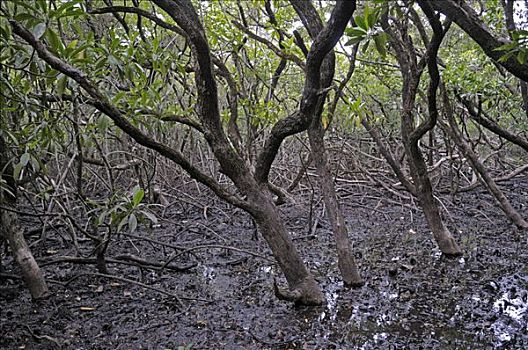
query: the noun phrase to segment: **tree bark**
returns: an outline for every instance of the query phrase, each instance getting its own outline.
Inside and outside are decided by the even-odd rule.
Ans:
[[[289,299],[303,305],[320,305],[324,303],[326,299],[321,289],[305,265],[292,240],[285,228],[277,208],[266,189],[261,189],[251,192],[249,200],[255,209],[253,217],[259,228],[262,235],[268,244],[273,253],[274,257],[285,276],[289,286],[290,294],[296,294],[295,298]]]
[[[286,277],[297,302],[310,305],[323,303],[325,299],[322,291],[298,254],[287,233],[275,207],[269,196],[267,178],[271,164],[284,137],[295,131],[295,127],[284,132],[275,126],[271,138],[272,142],[264,150],[264,164],[260,164],[260,175],[253,174],[243,159],[231,146],[224,132],[220,116],[217,87],[212,68],[211,53],[199,17],[190,1],[184,0],[178,1],[154,0],[183,30],[190,43],[196,64],[194,74],[197,91],[197,110],[203,129],[204,136],[221,166],[222,172],[230,178],[241,193],[246,196],[246,200],[232,194],[189,162],[181,153],[151,138],[129,122],[122,112],[109,101],[90,80],[84,72],[60,59],[48,50],[46,46],[18,22],[13,20],[9,21],[14,33],[22,38],[35,49],[39,57],[52,67],[76,81],[93,99],[92,105],[110,117],[118,127],[142,145],[152,149],[178,164],[191,176],[207,186],[223,199],[245,210],[254,217]],[[306,129],[311,121],[319,93],[321,65],[325,56],[335,45],[342,35],[355,7],[351,2],[338,1],[327,26],[323,29],[313,44],[308,55],[306,67],[306,78],[299,116],[292,124],[302,127],[298,132]],[[293,119],[286,118],[286,125]]]
[[[1,176],[5,181],[6,186],[10,193],[0,189],[0,203],[9,210],[0,209],[0,240],[6,240],[8,243],[14,258],[21,270],[22,275],[33,299],[39,299],[44,298],[50,294],[42,272],[37,264],[25,239],[21,228],[18,221],[18,217],[14,210],[16,207],[16,185],[12,176],[13,169],[9,160],[7,148],[3,135],[0,134],[0,172]]]
[[[325,130],[322,124],[322,114],[327,93],[323,92],[317,98],[317,105],[311,118],[312,121],[308,129],[308,134],[312,157],[315,164],[318,177],[318,181],[322,194],[325,205],[326,213],[330,221],[335,238],[338,257],[338,265],[343,281],[346,286],[360,286],[364,284],[360,274],[352,252],[352,246],[348,236],[348,232],[343,214],[338,202],[332,175],[328,167],[327,155],[324,143],[324,138]],[[323,29],[323,24],[316,10],[309,1],[303,1],[291,0],[293,6],[313,40],[320,34]],[[326,56],[321,69],[321,84],[320,88],[324,91],[331,85],[335,70],[335,55],[332,49]]]
[[[502,128],[488,116],[485,113],[482,109],[477,110],[475,105],[470,101],[458,95],[458,98],[466,108],[472,120],[489,130],[495,134],[513,143],[522,148],[528,153],[528,140],[519,135],[515,135],[507,130]]]
[[[416,196],[416,191],[413,184],[408,180],[401,167],[396,161],[391,153],[388,148],[384,145],[381,134],[379,130],[376,126],[371,125],[367,118],[363,118],[361,122],[363,126],[367,131],[375,142],[377,146],[379,151],[385,159],[394,172],[398,179],[408,192],[415,196]]]
[[[427,171],[427,167],[418,143],[421,137],[435,126],[437,117],[436,102],[436,90],[439,78],[436,62],[438,50],[444,35],[442,26],[430,7],[429,3],[425,1],[417,1],[428,18],[433,29],[433,35],[427,48],[426,53],[420,62],[418,62],[415,48],[407,32],[407,23],[400,24],[400,38],[390,26],[386,15],[382,17],[382,26],[389,35],[391,44],[395,51],[403,78],[402,96],[403,104],[401,115],[401,129],[402,139],[415,189],[419,202],[434,238],[443,254],[451,256],[457,256],[463,254],[453,237],[444,225],[436,202],[434,198],[431,183]],[[415,128],[413,110],[423,68],[426,63],[431,79],[428,90],[428,97],[429,117]]]
[[[319,118],[316,119],[308,130],[309,140],[313,158],[318,176],[318,181],[323,197],[325,205],[326,213],[330,221],[335,238],[338,257],[338,266],[345,285],[355,287],[363,285],[364,282],[360,275],[358,268],[352,253],[352,247],[348,236],[348,232],[343,214],[338,202],[332,175],[328,168],[327,161],[327,157],[324,142],[324,130]]]

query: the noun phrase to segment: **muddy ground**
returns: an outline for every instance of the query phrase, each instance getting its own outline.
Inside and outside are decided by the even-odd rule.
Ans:
[[[338,183],[340,197],[354,244],[355,254],[366,283],[362,288],[349,290],[343,287],[337,272],[336,257],[328,221],[324,217],[322,203],[316,194],[311,225],[308,221],[310,192],[298,193],[294,202],[281,207],[287,226],[307,263],[326,292],[328,305],[320,307],[299,307],[276,299],[273,294],[273,279],[284,282],[262,237],[255,241],[253,224],[246,214],[203,194],[197,205],[177,200],[167,209],[159,227],[148,230],[141,228],[135,235],[189,248],[201,245],[231,246],[239,249],[211,248],[197,249],[177,257],[172,264],[190,268],[184,272],[148,270],[119,264],[109,264],[111,274],[142,282],[181,297],[182,306],[175,297],[123,281],[86,274],[96,272],[95,266],[65,263],[44,266],[47,279],[64,284],[50,283],[52,297],[33,304],[21,280],[8,276],[19,274],[10,257],[3,252],[3,269],[0,281],[0,348],[6,349],[528,349],[528,254],[527,233],[520,233],[509,223],[487,192],[481,187],[453,198],[447,195],[441,196],[447,224],[464,250],[463,258],[449,259],[443,257],[433,243],[422,215],[409,200],[403,200],[382,189],[347,183]],[[109,256],[132,254],[153,261],[166,261],[176,250],[135,237],[123,236],[109,247]],[[46,242],[33,246],[39,262],[48,262],[74,254],[64,227],[49,232]],[[520,177],[500,185],[522,215],[528,217],[528,177]],[[25,217],[20,219],[27,229],[40,226],[37,220]],[[84,254],[89,254],[89,243],[80,242],[85,247]],[[315,226],[315,232],[309,233],[309,225]]]

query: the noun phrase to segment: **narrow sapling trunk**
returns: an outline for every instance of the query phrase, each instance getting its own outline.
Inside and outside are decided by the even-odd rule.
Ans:
[[[14,258],[20,269],[24,280],[27,285],[33,299],[40,299],[46,297],[49,293],[47,285],[42,272],[34,258],[28,245],[24,238],[23,231],[19,224],[17,215],[15,211],[16,207],[16,184],[12,176],[13,169],[9,160],[7,149],[3,136],[0,133],[0,177],[4,179],[6,188],[0,188],[0,204],[8,209],[0,209],[0,241],[5,239],[8,243]]]
[[[322,193],[327,215],[330,221],[335,238],[338,257],[338,265],[343,281],[346,286],[356,287],[365,284],[360,275],[357,265],[353,256],[351,244],[348,236],[348,232],[343,215],[338,202],[332,175],[328,168],[326,151],[324,144],[324,130],[318,117],[313,122],[308,131],[309,139],[312,155],[316,168],[318,176],[318,182]]]
[[[408,160],[418,199],[429,227],[438,246],[443,254],[450,256],[460,256],[462,252],[455,240],[449,231],[445,226],[441,217],[439,209],[433,194],[431,183],[427,171],[427,166],[420,150],[417,144],[410,144],[406,142],[406,149],[408,156]]]
[[[7,241],[17,264],[20,268],[24,280],[28,288],[33,299],[41,299],[46,297],[49,293],[47,285],[41,270],[36,262],[24,237],[23,232],[18,222],[17,214],[8,210],[1,210],[0,219],[0,229],[2,233],[2,238]],[[4,201],[0,201],[2,205],[13,209],[15,208]]]

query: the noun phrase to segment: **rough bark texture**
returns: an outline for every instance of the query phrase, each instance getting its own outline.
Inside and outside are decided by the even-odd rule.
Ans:
[[[318,175],[318,181],[322,194],[325,205],[326,213],[330,221],[335,238],[338,257],[338,266],[345,285],[350,286],[360,286],[364,283],[361,277],[356,263],[352,253],[352,249],[344,217],[338,202],[332,175],[328,167],[327,156],[324,143],[324,137],[325,131],[322,124],[322,114],[327,92],[319,94],[316,108],[312,117],[312,121],[308,129],[308,134],[312,157],[315,164]],[[312,38],[316,38],[323,29],[322,22],[316,10],[309,1],[291,1],[292,4]],[[320,89],[324,90],[330,86],[335,72],[335,54],[331,50],[327,55],[323,63],[321,70],[321,84]]]
[[[299,292],[299,297],[297,301],[303,304],[316,305],[325,302],[324,295],[305,265],[287,233],[283,223],[279,218],[277,209],[272,201],[268,191],[268,187],[259,185],[244,160],[231,147],[223,130],[220,115],[216,82],[213,74],[211,56],[203,27],[191,3],[187,1],[174,2],[163,0],[155,0],[155,3],[168,13],[185,32],[190,42],[194,57],[196,61],[195,70],[195,81],[198,92],[198,114],[204,128],[204,135],[223,171],[233,182],[240,191],[247,196],[250,206],[249,210],[271,249],[288,282],[290,290]]]
[[[308,53],[305,71],[305,82],[302,95],[301,104],[298,112],[281,120],[275,124],[257,160],[255,175],[258,182],[267,182],[271,165],[275,158],[281,144],[285,138],[294,134],[307,130],[316,111],[319,105],[318,100],[318,96],[321,92],[321,86],[326,85],[320,72],[329,69],[324,65],[333,64],[333,60],[324,60],[327,55],[333,48],[343,34],[345,28],[355,9],[355,1],[337,1],[327,25],[319,32],[310,33],[315,39]],[[307,6],[309,2],[303,1],[292,1],[292,5],[297,6]],[[310,23],[321,23],[320,18],[311,17]],[[302,17],[301,20],[305,21]]]
[[[2,232],[2,238],[7,241],[17,264],[20,268],[24,280],[28,288],[33,299],[41,299],[47,297],[49,292],[45,279],[28,246],[23,235],[23,232],[18,222],[18,218],[16,213],[6,210],[1,210],[0,221],[0,229]],[[4,202],[3,205],[13,209],[15,208]]]
[[[520,81],[520,86],[523,103],[523,108],[525,112],[527,120],[528,118],[528,83],[524,81]]]
[[[50,293],[43,275],[30,250],[24,237],[23,232],[18,222],[17,214],[13,211],[0,209],[0,241],[5,239],[8,243],[16,262],[20,268],[24,280],[28,288],[33,299],[40,299],[45,297]],[[11,163],[8,162],[9,158],[5,142],[2,135],[0,133],[0,174],[6,181],[6,185],[11,194],[1,190],[0,193],[0,204],[9,209],[16,209],[16,186],[12,176],[13,170]]]
[[[274,254],[276,260],[287,279],[290,291],[296,295],[291,301],[305,305],[319,305],[325,302],[325,297],[317,283],[306,267],[291,238],[286,231],[276,206],[269,195],[268,196],[264,190],[252,192],[250,200],[258,210],[253,216],[263,236]]]
[[[317,170],[319,186],[322,192],[326,213],[330,221],[334,234],[338,256],[338,266],[345,285],[350,286],[360,286],[364,284],[352,253],[352,249],[344,217],[338,202],[332,175],[327,165],[327,159],[324,141],[324,130],[319,119],[313,121],[313,125],[308,130],[309,140],[313,159]]]

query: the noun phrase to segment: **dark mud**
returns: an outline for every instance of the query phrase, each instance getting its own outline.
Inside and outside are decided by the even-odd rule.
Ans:
[[[136,267],[110,264],[110,273],[136,280],[180,296],[183,306],[175,298],[126,282],[88,275],[81,276],[67,285],[51,284],[53,295],[46,300],[33,304],[20,280],[3,277],[0,281],[0,349],[380,349],[528,349],[528,236],[511,225],[482,187],[455,197],[442,197],[446,222],[463,249],[465,256],[455,259],[444,258],[434,245],[421,214],[409,201],[403,201],[379,189],[340,184],[339,192],[355,247],[355,253],[366,283],[365,287],[350,290],[343,287],[338,277],[336,259],[329,224],[322,214],[322,203],[314,207],[315,232],[309,233],[309,194],[296,196],[296,203],[282,206],[285,221],[304,257],[326,292],[328,305],[316,308],[298,307],[275,299],[272,289],[273,277],[284,283],[263,240],[253,240],[254,230],[249,216],[210,198],[201,198],[207,209],[181,203],[168,208],[159,228],[141,231],[138,235],[168,243],[189,247],[206,244],[230,246],[260,254],[262,258],[239,251],[217,248],[199,249],[180,256],[173,263],[184,266],[196,262],[196,267],[184,272],[141,270]],[[109,248],[110,256],[127,253],[162,262],[174,254],[174,250],[135,238],[123,236]],[[75,255],[64,231],[62,235],[50,233],[45,244],[40,243],[33,248],[39,261],[50,261],[60,256]],[[524,177],[500,184],[524,218],[528,217],[528,178]],[[47,279],[64,282],[80,274],[96,271],[94,266],[63,263],[44,267]],[[19,274],[10,257],[4,256],[4,274]],[[28,229],[40,224],[23,219],[23,223]]]

